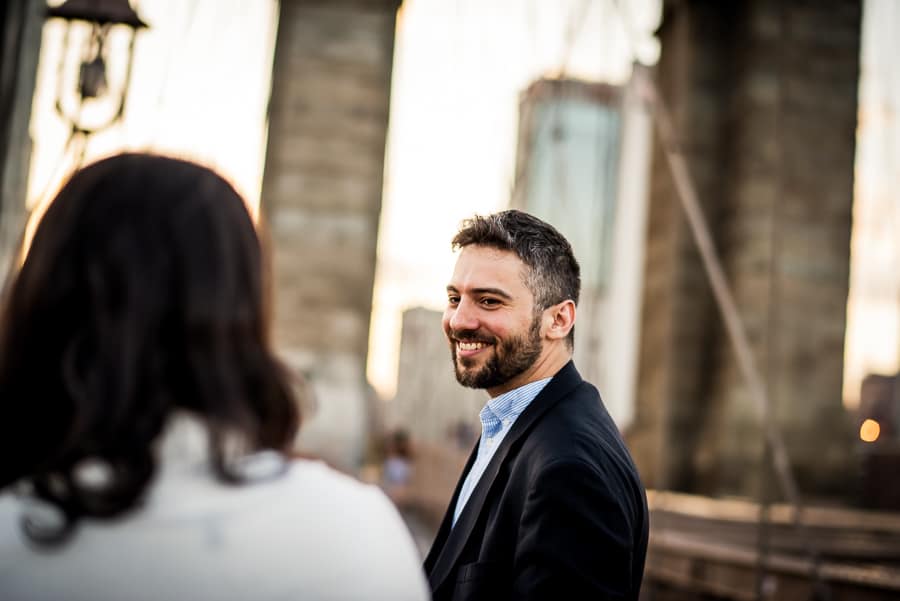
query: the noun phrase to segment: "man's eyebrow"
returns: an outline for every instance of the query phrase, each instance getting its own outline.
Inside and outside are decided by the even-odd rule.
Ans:
[[[512,296],[508,293],[502,289],[485,287],[483,288],[476,288],[471,291],[475,294],[488,294],[498,296],[506,300],[512,300]]]
[[[508,293],[501,289],[486,287],[476,288],[471,290],[471,294],[489,294],[501,297],[506,300],[512,300],[512,296]],[[452,285],[448,285],[445,290],[449,293],[459,294],[459,291]]]

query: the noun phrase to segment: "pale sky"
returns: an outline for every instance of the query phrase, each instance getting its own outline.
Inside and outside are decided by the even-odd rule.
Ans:
[[[853,237],[851,243],[851,285],[847,316],[848,324],[845,346],[844,398],[847,406],[857,405],[861,380],[868,373],[892,374],[897,371],[900,358],[900,121],[900,73],[896,62],[900,52],[900,3],[893,0],[865,0],[861,61],[862,71],[859,96],[860,120],[858,133]]]
[[[538,77],[565,74],[623,84],[630,75],[631,64],[629,48],[620,18],[611,2],[599,0],[406,0],[401,8],[395,45],[391,118],[370,347],[369,378],[384,399],[394,394],[402,310],[416,305],[442,310],[446,300],[445,288],[454,264],[449,242],[463,218],[507,207],[514,169],[519,93]],[[658,48],[650,33],[659,20],[657,0],[641,0],[628,3],[636,29],[642,31],[642,57],[650,63],[658,59]]]
[[[368,370],[369,380],[384,399],[394,394],[402,310],[412,306],[442,307],[446,282],[453,267],[448,243],[460,221],[476,212],[486,213],[503,207],[508,200],[514,156],[518,95],[535,77],[562,73],[622,83],[628,77],[630,61],[622,26],[611,2],[594,0],[405,0],[398,15],[391,111]],[[264,126],[277,15],[277,0],[131,0],[151,29],[139,33],[130,95],[123,124],[93,137],[86,152],[88,160],[122,149],[153,149],[207,163],[232,181],[254,207],[259,201],[265,138]],[[72,158],[62,155],[68,131],[53,110],[53,95],[62,36],[61,22],[46,25],[32,124],[35,145],[29,190],[30,204],[51,198]],[[632,0],[629,4],[636,30],[650,31],[658,22],[657,0]],[[642,49],[644,60],[656,61],[657,47],[645,34]]]
[[[508,201],[513,171],[519,93],[538,77],[566,74],[613,83],[625,82],[631,69],[628,46],[616,5],[629,9],[643,62],[655,63],[659,50],[650,33],[659,20],[658,0],[405,0],[398,16],[391,109],[368,371],[370,381],[384,399],[394,394],[401,311],[411,306],[444,307],[444,288],[454,261],[448,243],[462,218],[503,208]],[[258,204],[265,144],[265,120],[277,10],[277,0],[131,0],[152,28],[139,34],[131,92],[123,124],[95,137],[87,149],[88,160],[122,149],[154,149],[207,163],[232,180],[252,205]],[[897,370],[900,296],[898,233],[900,218],[895,191],[900,188],[897,144],[900,134],[895,118],[900,89],[896,68],[884,58],[900,55],[900,7],[891,0],[867,0],[864,46],[863,125],[860,139],[852,280],[857,291],[849,304],[845,396],[852,403],[862,375],[869,370]],[[29,190],[32,205],[52,195],[70,160],[62,153],[67,131],[55,114],[52,97],[62,30],[58,24],[47,24],[32,122],[35,143]],[[893,220],[879,219],[886,209]]]
[[[277,5],[277,0],[132,0],[131,4],[151,27],[138,33],[130,92],[122,124],[92,137],[86,156],[87,160],[124,149],[148,149],[183,156],[209,165],[230,179],[251,204],[258,205],[265,144],[265,121],[271,72]],[[58,20],[46,23],[32,121],[34,148],[29,185],[29,201],[34,204],[52,195],[72,157],[62,157],[68,130],[53,108],[57,70],[64,25]],[[112,72],[119,64],[112,58],[108,66]],[[109,78],[118,82],[115,72]]]

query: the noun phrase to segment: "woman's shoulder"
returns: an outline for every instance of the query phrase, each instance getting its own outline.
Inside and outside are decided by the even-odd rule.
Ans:
[[[314,492],[328,493],[354,501],[377,498],[381,496],[381,491],[374,485],[364,482],[350,473],[342,471],[319,459],[311,458],[293,458],[288,461],[285,477],[286,485],[301,487],[308,495]]]
[[[315,557],[308,555],[310,561],[323,567],[352,594],[347,598],[362,598],[377,592],[376,598],[407,599],[426,599],[428,595],[418,551],[408,527],[394,504],[378,486],[363,482],[320,461],[296,458],[291,463],[283,484],[290,497],[299,501],[291,508],[292,516],[288,521],[298,525],[305,523],[303,536],[316,539]]]
[[[404,527],[398,510],[380,487],[362,481],[353,475],[339,470],[320,460],[310,459],[292,459],[281,486],[296,492],[295,498],[304,498],[303,506],[314,511],[320,518],[329,515],[338,516],[345,525],[356,524],[362,520],[370,520],[389,527]]]

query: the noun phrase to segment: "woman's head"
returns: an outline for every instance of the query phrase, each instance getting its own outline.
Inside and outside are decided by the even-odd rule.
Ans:
[[[115,514],[133,505],[154,472],[153,444],[171,413],[182,409],[198,415],[209,427],[218,471],[227,478],[223,439],[237,437],[246,449],[287,449],[300,421],[289,380],[268,349],[263,260],[259,240],[243,200],[227,182],[210,170],[187,161],[142,154],[124,154],[97,162],[78,171],[61,190],[39,224],[23,266],[9,284],[0,328],[0,439],[8,465],[0,475],[0,487],[23,478],[31,480],[39,494],[60,506],[69,516]],[[114,484],[101,493],[79,489],[73,470],[84,460],[99,460],[110,466]]]

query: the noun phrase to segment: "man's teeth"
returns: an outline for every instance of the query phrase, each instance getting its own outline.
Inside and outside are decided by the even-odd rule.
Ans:
[[[487,346],[485,343],[479,342],[466,342],[458,341],[458,349],[465,351],[472,351],[479,350]]]

